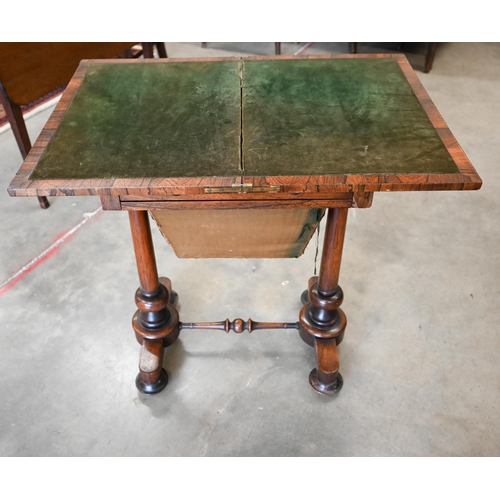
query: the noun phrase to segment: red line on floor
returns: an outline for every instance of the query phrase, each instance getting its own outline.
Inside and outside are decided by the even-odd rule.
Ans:
[[[309,42],[298,50],[292,55],[298,55],[302,54],[306,51],[313,45],[316,43],[314,42]]]
[[[58,252],[61,247],[61,245],[55,247],[50,251],[40,258],[35,261],[18,275],[14,278],[8,281],[0,290],[0,297],[13,287],[27,275],[35,269],[41,264],[53,256]]]
[[[103,212],[101,207],[93,212],[84,215],[84,218],[75,226],[69,230],[57,236],[54,241],[50,246],[2,284],[0,286],[0,297],[14,286],[20,281],[43,263],[58,253],[62,246],[68,242],[84,224],[96,216],[101,215]]]

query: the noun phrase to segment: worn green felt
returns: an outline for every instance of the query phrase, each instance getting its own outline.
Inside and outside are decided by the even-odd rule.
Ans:
[[[41,159],[31,178],[35,179],[165,177],[235,176],[240,175],[240,94],[237,62],[201,63],[132,64],[91,64],[75,97]]]
[[[458,170],[406,80],[396,61],[392,59],[335,59],[331,60],[295,60],[249,61],[245,63],[244,72],[243,120],[244,126],[244,167],[247,175],[363,174],[378,173],[454,173]]]
[[[277,175],[403,173],[454,173],[458,170],[394,59],[343,59],[197,62],[151,64],[91,64],[75,97],[32,175],[31,179],[68,179],[166,177],[239,176],[243,170],[246,175]]]

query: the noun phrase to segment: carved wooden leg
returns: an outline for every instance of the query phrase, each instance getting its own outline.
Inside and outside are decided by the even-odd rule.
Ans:
[[[170,280],[166,278],[158,278],[157,270],[147,211],[130,211],[129,215],[140,284],[140,288],[136,291],[135,299],[138,309],[131,321],[138,341],[142,346],[139,368],[139,373],[136,380],[136,386],[142,392],[149,394],[160,392],[167,385],[168,379],[167,372],[162,368],[164,348],[172,344],[179,337],[179,316],[177,310],[173,304],[177,299],[177,294],[171,290]]]
[[[343,298],[343,293],[338,283],[339,273],[348,211],[347,207],[328,210],[327,222],[319,276],[310,279],[306,297],[305,293],[301,294],[304,305],[300,313],[299,319],[300,325],[299,332],[303,341],[316,348],[318,367],[312,370],[309,377],[310,383],[314,390],[321,394],[332,395],[340,390],[343,382],[340,374],[337,347],[343,338],[347,322],[346,316],[340,308]]]

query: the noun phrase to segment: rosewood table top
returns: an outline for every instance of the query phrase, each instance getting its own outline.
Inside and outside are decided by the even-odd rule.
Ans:
[[[57,107],[9,189],[12,196],[55,195],[98,195],[124,201],[129,197],[205,196],[235,190],[259,197],[272,193],[279,198],[324,198],[334,193],[417,190],[479,189],[481,180],[432,102],[404,56],[391,54],[296,57],[258,57],[186,60],[88,60],[82,62]]]

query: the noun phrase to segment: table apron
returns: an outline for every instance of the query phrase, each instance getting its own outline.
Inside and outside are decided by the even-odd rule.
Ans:
[[[345,199],[328,199],[296,200],[222,200],[200,201],[133,201],[135,202],[125,201],[121,202],[121,206],[122,210],[132,211],[149,210],[208,210],[241,209],[256,209],[260,208],[267,209],[313,208],[349,208],[353,207],[353,197]]]

